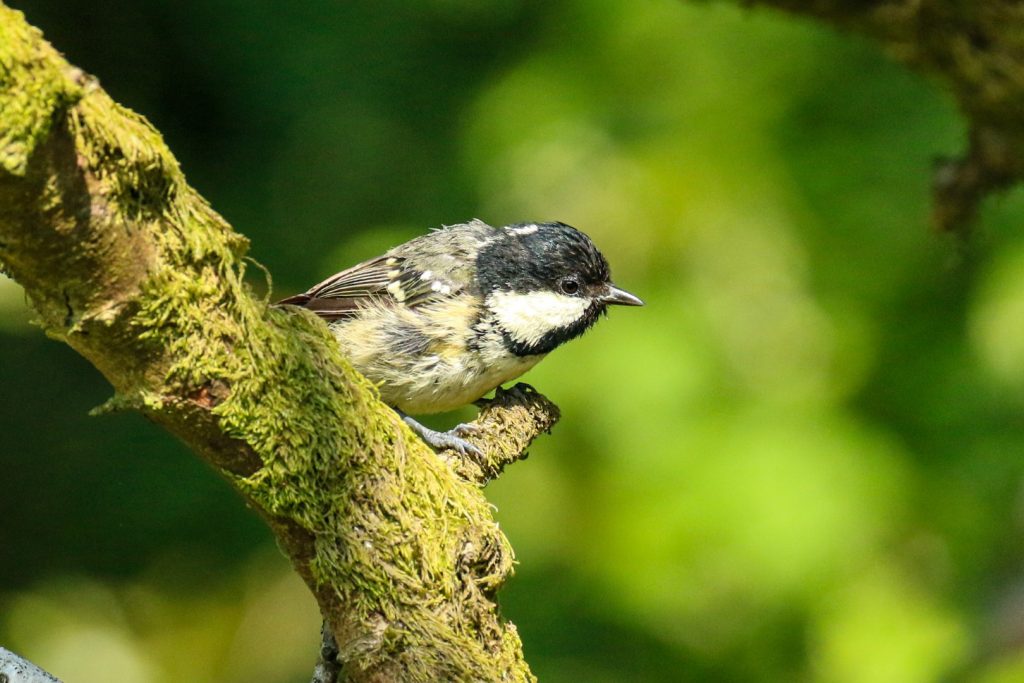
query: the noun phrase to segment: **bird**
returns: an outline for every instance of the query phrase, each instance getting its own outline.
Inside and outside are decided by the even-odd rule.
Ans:
[[[325,321],[352,366],[377,386],[380,396],[419,437],[435,450],[454,449],[463,455],[482,455],[479,449],[464,438],[474,433],[473,425],[460,424],[448,431],[432,430],[411,417],[448,411],[473,402],[531,369],[551,351],[589,330],[611,305],[642,306],[643,300],[613,284],[607,260],[585,233],[562,222],[525,222],[496,227],[477,219],[440,227],[338,273],[302,293],[278,301],[278,306],[299,306],[314,313]]]

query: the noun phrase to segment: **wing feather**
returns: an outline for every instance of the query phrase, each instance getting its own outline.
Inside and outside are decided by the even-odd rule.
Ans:
[[[284,299],[277,303],[302,306],[328,320],[339,320],[355,314],[361,308],[371,303],[382,303],[386,305],[400,305],[412,308],[457,294],[462,288],[442,274],[413,268],[406,258],[386,255],[359,264],[332,276],[311,288],[307,292]]]
[[[373,304],[414,308],[445,300],[476,287],[474,279],[475,258],[481,247],[496,236],[496,229],[476,219],[465,223],[447,226],[416,238],[387,252],[382,256],[366,261],[334,275],[301,294],[283,300],[278,303],[303,306],[329,320],[339,320],[354,315],[363,307]]]

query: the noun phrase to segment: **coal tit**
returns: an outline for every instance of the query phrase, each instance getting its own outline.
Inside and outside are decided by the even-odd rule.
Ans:
[[[431,430],[408,416],[446,411],[471,403],[497,387],[525,373],[556,347],[586,332],[611,305],[641,306],[641,299],[611,284],[608,262],[585,234],[563,223],[522,223],[495,228],[477,219],[430,232],[328,278],[307,291],[278,303],[301,306],[324,318],[354,367],[378,386],[382,400],[397,410],[408,425],[435,449],[453,448],[464,454],[479,451],[462,437],[472,430],[463,424],[446,433]]]

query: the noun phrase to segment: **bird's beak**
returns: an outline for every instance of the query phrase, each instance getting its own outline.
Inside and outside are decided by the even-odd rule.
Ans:
[[[639,298],[632,294],[626,291],[609,284],[606,293],[600,299],[602,303],[607,304],[633,306],[643,306],[644,302]]]

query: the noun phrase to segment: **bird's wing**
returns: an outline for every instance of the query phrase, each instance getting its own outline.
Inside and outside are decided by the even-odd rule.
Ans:
[[[304,293],[283,300],[278,303],[304,306],[327,320],[337,320],[353,315],[362,307],[372,303],[404,306],[413,308],[452,297],[474,287],[475,259],[480,247],[495,236],[495,228],[475,219],[466,223],[449,226],[418,237],[389,251],[382,256],[366,261],[334,275]]]
[[[407,258],[399,255],[385,255],[359,264],[332,276],[304,293],[287,298],[277,303],[303,306],[327,320],[338,320],[354,314],[362,307],[370,303],[415,307],[460,293],[463,288],[443,270],[414,267]]]

